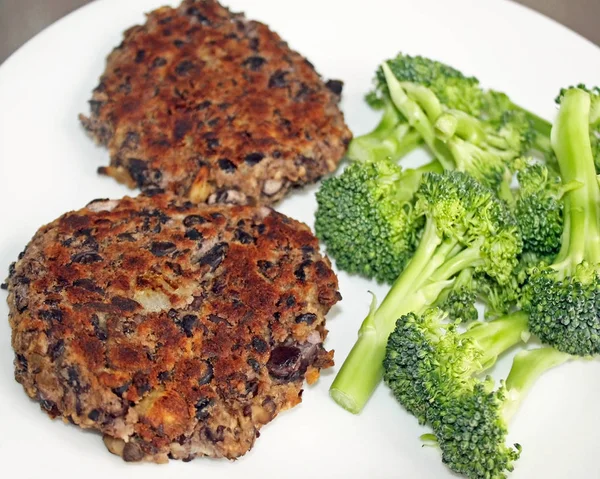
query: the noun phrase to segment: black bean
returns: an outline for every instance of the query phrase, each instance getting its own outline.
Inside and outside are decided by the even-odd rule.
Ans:
[[[250,244],[254,242],[255,242],[255,238],[247,232],[241,229],[236,229],[234,236],[234,238],[238,241],[243,244]]]
[[[262,153],[258,152],[254,152],[245,156],[244,160],[249,166],[253,166],[259,163],[266,156]]]
[[[306,277],[305,268],[311,265],[312,264],[312,260],[307,260],[302,262],[294,272],[294,274],[298,280],[302,281],[306,281]]]
[[[168,312],[167,314],[169,318],[173,319],[177,319],[178,317],[178,313],[176,309],[171,308]]]
[[[81,385],[79,373],[75,367],[72,366],[67,368],[67,373],[68,377],[67,384],[73,389],[75,393],[79,394],[82,390],[82,385]]]
[[[76,253],[71,256],[71,260],[73,263],[88,264],[103,261],[103,257],[94,251],[86,251],[84,252]]]
[[[282,153],[278,150],[274,150],[272,153],[273,158],[277,159],[281,157],[282,155]]]
[[[259,71],[263,65],[266,61],[263,57],[259,56],[251,56],[247,58],[242,62],[243,66],[253,71]]]
[[[120,397],[122,397],[124,393],[128,390],[131,384],[132,383],[128,382],[117,388],[113,388],[112,391],[115,394]]]
[[[192,129],[192,122],[188,119],[184,118],[180,118],[175,121],[175,127],[174,125],[173,135],[176,141],[179,141],[184,138],[187,133]]]
[[[111,299],[111,303],[118,309],[122,311],[129,311],[127,312],[135,311],[139,305],[136,301],[129,298],[124,297],[120,296],[116,296]]]
[[[202,233],[201,233],[197,230],[193,228],[186,230],[185,235],[184,233],[185,238],[189,239],[193,241],[201,240],[203,237]]]
[[[343,88],[343,82],[339,80],[328,80],[325,86],[336,95],[341,95]]]
[[[145,57],[145,50],[141,49],[142,50],[138,50],[135,57],[135,63],[141,63],[144,61]]]
[[[165,382],[171,377],[171,373],[168,371],[163,371],[158,374],[158,380],[164,383]]]
[[[193,62],[189,60],[184,60],[177,65],[175,69],[175,73],[180,76],[187,74],[189,72],[195,68],[195,66]]]
[[[212,104],[212,102],[208,100],[204,100],[196,106],[196,110],[203,110],[211,106]]]
[[[126,167],[130,175],[135,182],[138,186],[142,186],[146,182],[148,174],[148,167],[146,161],[140,159],[134,158],[129,158],[127,161]]]
[[[211,382],[214,376],[214,372],[213,367],[209,361],[203,360],[203,367],[201,368],[198,380],[198,385],[202,386]]]
[[[228,159],[226,158],[222,158],[218,160],[218,163],[220,168],[228,173],[234,172],[237,168],[235,164]]]
[[[64,352],[65,347],[64,344],[64,340],[61,339],[57,341],[54,344],[49,347],[49,354],[52,361],[56,361]]]
[[[179,39],[177,39],[173,41],[174,46],[178,48],[181,48],[185,43],[185,42]]]
[[[88,102],[90,105],[90,110],[92,114],[98,116],[102,107],[104,104],[104,102],[96,100],[89,100]]]
[[[205,255],[200,258],[199,263],[201,265],[209,265],[213,271],[220,265],[224,258],[226,254],[229,247],[227,243],[221,242],[212,247]]]
[[[93,326],[95,335],[99,340],[104,341],[107,339],[107,332],[105,326],[101,326],[100,323],[99,317],[95,314],[94,313],[91,317],[91,322]]]
[[[247,381],[245,386],[246,390],[246,396],[249,397],[253,397],[257,395],[259,383],[258,380],[254,379],[256,380]]]
[[[24,355],[19,354],[15,354],[15,360],[16,366],[20,369],[24,371],[27,371],[28,367],[28,362]]]
[[[289,308],[293,307],[296,303],[295,297],[293,295],[289,295],[286,300],[286,306]]]
[[[176,250],[176,246],[174,243],[165,241],[161,241],[157,242],[152,242],[150,247],[150,251],[154,256],[160,257],[168,255],[172,253]]]
[[[138,395],[143,395],[151,389],[148,378],[145,374],[141,373],[136,373],[133,379],[133,383],[137,390]]]
[[[202,224],[207,222],[207,220],[201,216],[197,215],[190,215],[185,217],[183,221],[183,225],[187,227],[190,227],[197,224]]]
[[[204,397],[199,400],[195,405],[196,413],[196,418],[201,421],[207,419],[210,413],[207,410],[210,405],[212,404],[212,400],[208,398]]]
[[[206,142],[207,146],[207,148],[212,149],[214,149],[218,147],[219,145],[219,140],[216,138],[208,138]]]
[[[53,401],[45,399],[44,399],[40,401],[40,403],[41,407],[47,411],[53,413],[57,410],[56,405]]]
[[[268,83],[268,88],[281,88],[287,85],[286,75],[288,75],[288,71],[276,70],[271,76]]]
[[[257,50],[259,46],[259,39],[255,37],[256,38],[252,38],[249,43],[249,47],[253,50]]]
[[[203,429],[206,439],[213,443],[220,442],[224,441],[224,426],[221,425],[217,427],[216,431],[212,431],[210,428],[206,427]]]
[[[173,18],[172,16],[168,16],[168,17],[163,18],[158,21],[159,24],[162,25],[166,24],[171,22]]]
[[[0,284],[0,289],[7,290],[8,288],[8,283],[4,282]]]
[[[296,316],[295,321],[297,323],[305,323],[309,325],[313,324],[317,317],[315,314],[311,313],[306,313]]]
[[[266,225],[264,224],[259,224],[257,228],[258,233],[263,235],[266,230]]]
[[[211,322],[215,324],[225,324],[229,325],[229,322],[224,318],[220,316],[213,314],[209,314],[207,319]]]
[[[129,442],[125,444],[122,455],[124,461],[129,462],[138,462],[142,460],[144,456],[144,453],[139,445],[133,442]]]
[[[184,316],[183,317],[181,321],[181,327],[185,333],[187,337],[192,337],[194,328],[196,325],[198,320],[196,316],[194,315],[189,314]]]
[[[100,411],[96,409],[94,409],[89,412],[88,417],[90,420],[95,421],[100,417]]]
[[[151,197],[157,195],[162,194],[166,191],[162,188],[156,187],[148,187],[144,189],[143,194],[146,196]],[[157,231],[157,233],[159,232],[161,231]]]
[[[165,65],[167,62],[168,61],[164,58],[160,57],[156,57],[153,61],[152,63],[152,67],[155,68],[161,67]]]
[[[272,377],[283,380],[290,380],[295,379],[301,367],[302,357],[300,349],[294,346],[285,346],[278,346],[271,351],[270,357],[267,363],[267,367]]]
[[[132,233],[131,233],[125,232],[127,233],[122,233],[117,236],[118,239],[123,241],[134,242],[135,240],[135,238]]]
[[[247,364],[256,372],[260,372],[261,367],[259,362],[255,359],[254,358],[250,358],[247,360]]]
[[[61,310],[59,309],[51,309],[49,310],[39,310],[38,315],[39,313],[40,319],[41,318],[48,321],[57,322],[62,322],[63,318],[63,314]]]
[[[73,286],[81,288],[90,292],[93,292],[101,295],[105,295],[105,290],[100,287],[91,279],[84,278],[80,278],[73,282]]]
[[[214,283],[211,290],[214,294],[219,295],[224,291],[226,285],[226,281],[221,278],[217,278]]]
[[[263,353],[267,351],[267,343],[261,338],[257,336],[254,336],[251,343],[253,348],[259,353]]]

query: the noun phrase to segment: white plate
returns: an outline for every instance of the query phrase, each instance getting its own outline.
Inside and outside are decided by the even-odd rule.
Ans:
[[[470,0],[370,1],[355,2],[306,0],[295,2],[226,0],[233,9],[246,10],[248,16],[267,23],[314,63],[323,76],[345,80],[343,107],[349,125],[357,135],[370,129],[377,118],[362,101],[378,62],[400,51],[434,57],[479,77],[484,85],[506,91],[520,104],[551,119],[555,111],[553,100],[561,86],[582,82],[597,84],[600,79],[600,50],[577,35],[543,17],[510,2]],[[0,461],[3,477],[36,478],[193,478],[203,477],[284,478],[438,478],[451,477],[434,448],[422,448],[418,436],[425,431],[395,402],[385,387],[380,387],[361,416],[353,416],[339,408],[327,396],[336,369],[325,372],[316,386],[307,387],[302,405],[284,414],[264,429],[252,452],[235,462],[200,459],[188,464],[173,461],[167,466],[129,465],[106,451],[99,436],[48,418],[14,380],[9,326],[6,320],[0,321]],[[98,197],[121,197],[129,191],[112,180],[95,175],[97,166],[108,163],[107,151],[95,147],[79,125],[76,114],[88,111],[87,101],[104,67],[104,59],[127,26],[144,21],[143,13],[161,5],[165,0],[99,0],[59,21],[23,47],[0,68],[0,202],[3,219],[0,228],[0,270],[4,272],[39,226]],[[511,439],[518,440],[525,449],[512,478],[600,478],[598,455],[600,444],[600,361],[570,363],[542,377],[511,426]],[[335,349],[338,366],[349,351],[369,302],[368,288],[383,295],[384,290],[369,282],[339,274],[343,301],[330,312],[328,347]],[[282,211],[312,225],[315,187],[296,193],[278,206]],[[2,297],[0,317],[7,318],[7,308]],[[506,361],[496,369],[506,372]]]

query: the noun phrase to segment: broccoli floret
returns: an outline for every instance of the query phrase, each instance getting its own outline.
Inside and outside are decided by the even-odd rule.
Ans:
[[[595,99],[589,92],[578,88],[572,88],[563,92],[560,98],[560,107],[557,119],[552,130],[552,143],[564,183],[582,185],[565,193],[563,219],[564,225],[560,250],[553,263],[548,268],[541,268],[529,278],[526,307],[530,314],[530,329],[545,343],[567,353],[584,356],[600,353],[600,316],[598,306],[600,302],[600,188],[596,178],[593,152],[590,140],[590,122]]]
[[[475,322],[466,331],[461,332],[456,322],[446,322],[447,314],[439,309],[431,309],[420,315],[412,313],[401,316],[389,338],[384,363],[384,379],[400,403],[423,424],[427,424],[432,428],[444,462],[454,471],[473,479],[504,478],[520,455],[520,446],[506,446],[507,424],[526,392],[542,372],[567,360],[571,357],[549,347],[517,354],[507,380],[495,390],[492,378],[479,379],[479,375],[494,364],[500,355],[527,336],[527,315],[521,311],[490,322]]]
[[[533,163],[522,159],[517,166],[517,178],[520,186],[516,191],[514,201],[514,213],[518,223],[524,245],[524,251],[544,257],[553,256],[557,254],[560,248],[563,229],[563,204],[562,197],[567,192],[582,185],[576,182],[564,185],[558,174],[553,173],[547,166],[541,163]]]
[[[415,249],[424,221],[413,214],[413,196],[423,172],[437,169],[436,165],[428,165],[416,170],[403,170],[391,160],[385,158],[377,161],[353,162],[338,176],[325,180],[316,196],[318,204],[315,220],[316,235],[325,243],[328,254],[334,259],[339,268],[350,273],[355,273],[384,282],[393,282],[408,261]]]
[[[387,63],[383,63],[382,69],[386,79],[390,97],[397,108],[407,119],[410,125],[420,134],[427,145],[446,170],[455,170],[469,173],[483,183],[497,189],[509,173],[512,161],[523,152],[519,134],[505,126],[500,128],[457,109],[451,109],[442,103],[433,91],[422,85],[399,81]]]
[[[448,314],[449,319],[455,321],[468,322],[475,321],[478,317],[479,313],[475,305],[478,298],[477,284],[474,280],[472,271],[470,268],[462,271],[457,277],[452,286],[441,293],[434,305]]]
[[[425,225],[418,245],[412,257],[379,307],[364,320],[359,332],[359,338],[331,386],[331,395],[341,405],[355,414],[360,411],[381,379],[383,358],[388,335],[393,330],[398,317],[409,312],[419,313],[438,299],[442,291],[451,285],[463,270],[470,269],[476,272],[485,272],[501,284],[509,280],[522,246],[516,223],[507,207],[494,193],[467,174],[456,172],[446,172],[441,174],[429,173],[425,174],[415,195],[414,215],[425,218]]]

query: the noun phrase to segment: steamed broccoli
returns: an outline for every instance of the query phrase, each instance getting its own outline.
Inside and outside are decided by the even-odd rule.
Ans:
[[[376,72],[374,89],[365,97],[371,107],[383,110],[383,117],[373,132],[355,138],[350,145],[348,155],[352,160],[377,159],[386,156],[396,161],[424,141],[447,169],[477,173],[476,169],[470,170],[469,162],[488,162],[493,153],[513,159],[512,151],[516,148],[522,153],[535,146],[545,154],[550,150],[549,143],[550,123],[512,103],[506,95],[498,92],[482,90],[476,78],[467,76],[455,69],[440,62],[423,57],[400,54],[385,62]],[[479,136],[465,138],[462,128],[451,116],[462,116],[460,123],[478,125]],[[448,149],[436,138],[434,124],[438,128],[437,133],[444,140],[457,136],[449,145],[457,156],[454,160]],[[451,112],[437,124],[438,117],[446,112]],[[403,96],[398,102],[398,94]]]
[[[407,119],[410,125],[422,136],[424,141],[445,169],[467,172],[486,185],[496,188],[505,180],[511,166],[511,162],[521,154],[523,150],[519,133],[507,127],[498,128],[490,123],[478,119],[460,110],[450,109],[440,101],[433,91],[424,86],[398,80],[386,62],[382,66],[391,100],[398,109]]]
[[[410,258],[415,249],[422,230],[423,220],[413,214],[413,196],[424,172],[441,170],[434,162],[416,170],[403,170],[389,159],[383,158],[376,161],[352,162],[340,176],[325,180],[316,196],[318,204],[315,220],[316,235],[325,243],[329,255],[334,258],[338,267],[350,273],[355,273],[384,282],[393,282]]]
[[[498,356],[527,337],[527,314],[518,312],[487,323],[475,322],[462,333],[457,322],[448,322],[446,313],[439,309],[431,309],[420,315],[410,313],[400,318],[388,341],[384,363],[384,379],[400,403],[423,424],[427,424],[432,428],[444,462],[454,471],[473,479],[503,478],[520,454],[520,446],[506,446],[507,423],[528,389],[542,372],[569,359],[569,355],[547,348],[517,353],[508,379],[495,390],[492,378],[479,379],[479,375],[494,364]]]
[[[383,358],[388,335],[393,330],[398,317],[407,312],[419,313],[437,300],[443,290],[450,286],[463,270],[471,269],[475,272],[485,272],[501,284],[509,279],[522,247],[516,224],[507,207],[490,189],[485,187],[468,175],[457,172],[446,172],[442,174],[429,173],[425,174],[415,195],[414,216],[425,218],[425,225],[418,245],[406,267],[397,279],[381,305],[367,316],[359,330],[359,338],[331,386],[331,396],[343,407],[355,413],[360,411],[381,379]]]
[[[561,93],[559,114],[552,130],[552,143],[564,183],[582,185],[565,193],[564,198],[564,226],[560,250],[554,261],[549,267],[541,268],[529,278],[526,308],[530,314],[530,329],[545,343],[567,353],[584,356],[600,353],[600,316],[599,312],[600,296],[600,188],[596,178],[592,146],[590,140],[590,125],[599,103],[600,95],[577,88],[571,88]]]

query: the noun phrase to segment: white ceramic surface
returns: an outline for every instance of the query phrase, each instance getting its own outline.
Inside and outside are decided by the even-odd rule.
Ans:
[[[310,60],[325,77],[345,80],[342,106],[351,129],[357,134],[370,130],[377,118],[362,101],[378,62],[400,51],[437,58],[479,78],[484,85],[506,91],[520,104],[550,119],[556,110],[553,101],[560,87],[580,82],[600,84],[600,49],[563,27],[512,2],[497,0],[392,0],[346,1],[304,0],[300,2],[226,0],[228,5],[270,25]],[[441,463],[437,450],[422,447],[418,438],[425,430],[395,402],[385,387],[380,387],[362,414],[354,417],[334,404],[326,394],[337,368],[324,373],[316,385],[306,388],[303,403],[264,428],[253,450],[237,462],[201,459],[188,463],[128,465],[106,451],[99,435],[48,418],[14,380],[8,321],[0,320],[0,460],[2,477],[36,478],[200,478],[410,478],[427,479],[453,477]],[[89,111],[86,103],[104,67],[104,59],[126,27],[143,21],[143,13],[161,5],[165,0],[98,0],[49,27],[14,54],[0,69],[0,265],[1,277],[39,226],[98,197],[121,197],[129,191],[108,178],[96,176],[96,168],[109,160],[106,150],[95,147],[77,122],[77,113]],[[600,416],[597,405],[600,397],[600,361],[569,363],[541,378],[512,424],[510,438],[521,443],[525,449],[512,477],[516,479],[600,478]],[[330,312],[328,348],[335,348],[338,366],[351,347],[369,302],[368,289],[383,295],[384,289],[370,282],[339,273],[343,301]],[[281,211],[312,225],[315,186],[293,194],[278,206]],[[0,318],[8,317],[4,291],[0,295]],[[494,372],[506,373],[508,361],[501,362]]]

